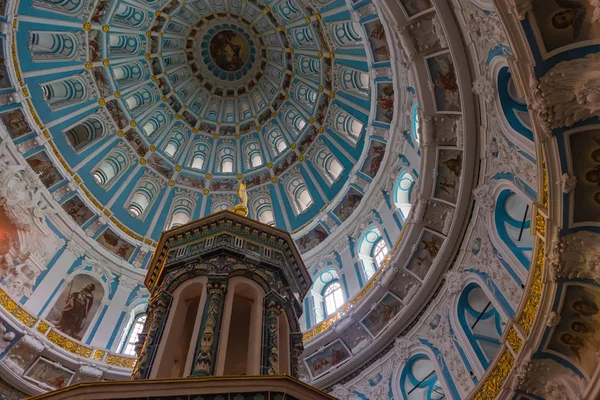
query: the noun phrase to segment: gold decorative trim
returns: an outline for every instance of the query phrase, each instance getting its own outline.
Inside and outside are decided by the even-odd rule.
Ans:
[[[138,234],[137,234],[128,228],[113,216],[110,219],[121,231],[133,238],[139,241],[143,241],[144,237]]]
[[[518,321],[518,325],[522,327],[527,334],[529,334],[532,328],[542,296],[543,286],[542,278],[544,265],[545,254],[544,243],[538,240],[538,250],[535,264],[531,266],[534,269],[531,273],[533,274],[530,287],[528,292],[528,296],[525,305]]]
[[[90,358],[92,354],[92,349],[88,347],[82,345],[60,334],[53,329],[47,334],[47,339],[51,342],[68,351],[75,354],[86,358]]]
[[[109,354],[106,359],[106,364],[120,367],[124,368],[133,369],[137,361],[137,358],[128,358],[126,357]]]
[[[497,364],[488,376],[480,389],[473,398],[475,400],[491,400],[496,398],[500,392],[514,364],[514,358],[508,349],[505,349]]]
[[[40,321],[36,329],[37,329],[37,331],[45,335],[49,328],[49,326],[46,322],[42,321]]]
[[[93,360],[100,361],[102,360],[106,352],[105,351],[96,349],[97,350],[94,350],[92,357]]]
[[[0,290],[0,305],[8,312],[25,325],[30,328],[34,326],[37,321],[35,317],[24,310],[1,289]]]
[[[543,215],[542,215],[538,213],[536,215],[536,222],[535,220],[536,226],[536,230],[540,235],[545,236],[546,230],[546,221]]]
[[[523,345],[523,341],[521,338],[518,334],[514,327],[511,327],[509,332],[507,336],[507,341],[510,346],[513,350],[515,355],[518,354]]]
[[[71,176],[75,175],[68,164],[61,155],[53,141],[48,142],[53,152],[63,167]]]

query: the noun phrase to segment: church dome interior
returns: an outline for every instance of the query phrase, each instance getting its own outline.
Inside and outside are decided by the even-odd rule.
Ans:
[[[136,343],[144,331],[151,294],[144,282],[163,233],[236,206],[241,188],[247,193],[248,218],[289,233],[313,282],[305,297],[294,293],[304,309],[300,323],[303,347],[298,366],[300,380],[341,400],[542,399],[600,399],[600,193],[600,0],[1,0],[0,9],[0,399],[18,400],[85,382],[128,380],[136,364]],[[248,260],[258,260],[257,249],[245,244]],[[187,377],[182,366],[175,377]]]

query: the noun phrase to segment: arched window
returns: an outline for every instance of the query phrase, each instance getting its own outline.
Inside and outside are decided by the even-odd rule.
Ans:
[[[268,225],[275,226],[275,219],[272,204],[271,198],[266,194],[253,198],[252,203],[252,208],[257,219],[261,222]]]
[[[315,107],[317,98],[317,92],[310,87],[305,84],[301,82],[297,81],[294,88],[292,90],[295,95],[295,99],[308,111],[312,113]]]
[[[147,64],[140,61],[124,64],[111,68],[112,73],[115,80],[117,84],[120,88],[124,88],[130,86],[143,80],[149,72]]]
[[[134,356],[136,355],[135,350],[135,346],[138,341],[140,332],[142,333],[144,326],[147,317],[145,313],[140,313],[134,317],[133,323],[129,327],[128,331],[121,347],[120,353],[127,355]]]
[[[80,50],[83,42],[83,38],[80,34],[73,32],[59,32],[37,31],[30,31],[29,49],[31,53],[34,62],[54,61],[69,61],[77,59],[83,59]]]
[[[364,124],[337,106],[332,106],[332,111],[334,114],[334,130],[340,134],[344,138],[350,139],[351,142],[356,142],[360,137]]]
[[[194,143],[192,151],[192,155],[190,165],[191,168],[198,170],[202,170],[205,164],[206,159],[209,152],[209,144],[203,140],[199,140]]]
[[[501,345],[500,341],[505,324],[502,320],[500,315],[486,294],[478,284],[474,283],[470,283],[464,289],[459,299],[458,310],[458,318],[461,326],[473,350],[484,369],[487,369],[489,365],[499,350]]]
[[[63,132],[67,142],[77,153],[104,136],[106,129],[103,122],[99,118],[92,116]]]
[[[307,124],[307,123],[302,116],[295,108],[290,108],[285,112],[283,120],[286,125],[295,133],[295,136],[297,136],[301,133],[303,129]]]
[[[136,91],[125,99],[124,102],[129,110],[135,115],[139,115],[152,106],[158,99],[158,91],[155,86],[152,85],[147,87],[142,88]]]
[[[208,93],[205,89],[201,89],[194,97],[192,103],[189,107],[190,110],[197,115],[201,115],[200,114],[206,103],[208,99]]]
[[[247,96],[241,96],[238,101],[239,116],[240,120],[244,120],[252,118],[252,111],[250,105],[250,103]]]
[[[234,170],[235,152],[233,145],[225,144],[227,145],[222,145],[219,149],[218,155],[219,159],[218,167],[218,171],[222,173],[233,173]]]
[[[364,97],[370,96],[370,77],[368,73],[350,68],[345,66],[337,66],[334,68],[339,68],[340,85],[344,91]]]
[[[343,171],[343,167],[328,147],[323,144],[316,152],[313,157],[313,161],[315,165],[327,183],[331,185],[337,180]]]
[[[310,193],[304,180],[301,176],[294,176],[290,181],[287,186],[287,193],[294,210],[296,214],[300,214],[307,210],[314,202]]]
[[[340,281],[340,279],[336,269],[330,267],[321,271],[319,275],[313,278],[313,284],[310,291],[313,304],[311,316],[310,320],[313,325],[321,322],[326,318],[335,313],[345,302],[345,298]]]
[[[168,120],[167,115],[162,111],[157,111],[154,115],[147,120],[147,122],[143,125],[142,130],[146,136],[156,135],[161,132],[162,128],[166,127]]]
[[[495,216],[495,220],[496,228],[500,237],[508,248],[521,263],[525,269],[529,269],[533,246],[533,238],[530,233],[531,217],[531,208],[528,202],[511,190],[506,189],[501,192],[496,203]]]
[[[277,156],[287,148],[287,144],[281,132],[278,128],[274,127],[268,131],[266,138],[269,144],[272,152],[275,157]]]
[[[225,210],[232,210],[235,204],[235,200],[234,200],[233,196],[227,195],[213,195],[212,198],[211,212],[214,213]]]
[[[44,100],[53,111],[65,108],[88,100],[88,90],[83,78],[79,76],[73,76],[61,79],[46,83],[41,85],[42,97]]]
[[[119,5],[115,11],[115,13],[112,22],[118,25],[126,27],[137,28],[142,27],[147,20],[148,15],[145,11],[141,11],[134,7],[125,3],[119,3]]]
[[[361,46],[361,41],[360,26],[355,22],[350,21],[348,22],[340,22],[331,24],[331,30],[335,45],[339,47],[350,47]]]
[[[155,200],[159,190],[159,188],[153,180],[146,177],[147,172],[138,183],[135,188],[126,208],[129,214],[133,217],[142,220],[144,219],[150,209],[152,204]]]
[[[212,97],[208,105],[205,117],[208,120],[216,122],[218,118],[221,105],[221,99],[216,97]]]
[[[406,220],[410,211],[411,207],[411,196],[414,185],[414,180],[411,174],[407,172],[403,172],[400,176],[395,186],[394,197],[394,201],[397,207],[400,211],[403,219]]]
[[[168,225],[168,229],[171,229],[187,223],[191,221],[193,212],[195,208],[199,196],[198,193],[182,189],[177,189],[173,198],[170,221]]]
[[[177,153],[183,146],[186,140],[186,134],[179,129],[173,129],[170,133],[170,138],[169,136],[166,146],[165,144],[164,152],[166,156],[173,159]]]
[[[358,250],[359,256],[362,262],[366,278],[370,279],[383,264],[388,254],[389,250],[380,232],[376,227],[372,227],[365,232],[359,241]]]
[[[235,108],[233,99],[229,99],[225,101],[223,114],[223,118],[225,122],[231,123],[235,122]]]
[[[437,372],[433,363],[425,354],[416,354],[409,359],[404,367],[400,376],[400,388],[404,400],[438,400],[447,399],[438,377]]]
[[[123,34],[109,33],[108,45],[109,49],[109,54],[112,56],[120,56],[122,57],[135,55],[140,52],[144,50],[144,46],[142,46],[142,40],[139,36],[131,34]]]
[[[325,288],[323,292],[323,297],[325,308],[325,313],[327,317],[328,317],[334,313],[342,306],[344,302],[344,298],[342,290],[340,283],[336,279],[336,281],[329,283]]]
[[[244,143],[244,149],[246,164],[246,169],[253,169],[258,167],[263,164],[263,160],[261,154],[259,142],[255,140],[249,140]]]
[[[83,8],[91,2],[91,0],[33,0],[33,8],[47,9],[52,10],[50,11],[72,16],[73,17],[80,18],[84,19],[80,12]]]
[[[133,156],[125,144],[121,142],[110,151],[105,159],[94,169],[93,176],[97,184],[107,189],[121,176],[130,165],[133,160]]]
[[[419,130],[420,124],[418,110],[418,105],[416,102],[413,108],[412,119],[412,135],[414,139],[417,144],[419,143]]]

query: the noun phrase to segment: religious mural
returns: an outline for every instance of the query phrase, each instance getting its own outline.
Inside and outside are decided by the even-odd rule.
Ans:
[[[9,219],[4,205],[0,205],[0,263],[5,265],[10,264],[10,257],[12,256],[6,254],[11,248],[19,239],[17,226]],[[0,279],[2,276],[0,271],[0,273]],[[9,257],[7,260],[6,257]]]
[[[176,183],[184,185],[195,189],[199,189],[201,190],[205,188],[206,183],[204,178],[191,176],[191,175],[182,174],[178,174],[176,178],[175,179]]]
[[[596,223],[600,223],[600,128],[596,128],[572,133],[568,136],[568,145],[570,149],[570,154],[574,155],[571,160],[573,176],[577,177],[577,183],[572,193],[572,200],[571,208],[573,216],[572,223],[576,225],[588,222]]]
[[[433,91],[436,109],[437,112],[461,112],[461,105],[460,96],[454,63],[449,52],[444,52],[426,59],[429,71],[433,84]]]
[[[549,53],[556,53],[574,45],[580,46],[589,44],[589,40],[600,39],[600,17],[595,5],[587,0],[532,0],[532,12],[534,25],[537,29],[538,40],[542,49]]]
[[[365,29],[369,40],[372,56],[375,63],[379,62],[390,61],[390,53],[387,41],[385,30],[379,19],[375,19],[364,24]]]
[[[400,2],[403,6],[403,8],[409,17],[413,17],[418,15],[428,10],[430,10],[433,6],[430,0],[400,0]]]
[[[69,214],[78,225],[82,226],[92,218],[96,214],[88,208],[79,196],[74,196],[65,202],[61,205],[64,210]]]
[[[121,239],[119,235],[115,233],[111,228],[107,228],[96,240],[105,248],[124,260],[129,260],[135,249],[135,246]]]
[[[235,191],[238,185],[236,180],[230,179],[212,179],[210,182],[210,190],[213,191]]]
[[[63,179],[62,175],[60,174],[58,170],[54,165],[47,154],[43,151],[42,151],[27,158],[26,160],[29,165],[32,169],[39,177],[42,182],[48,189]]]
[[[455,204],[457,200],[462,170],[462,151],[453,149],[438,149],[437,171],[437,175],[434,188],[434,197],[443,201],[450,203]]]
[[[347,359],[350,358],[351,354],[349,350],[342,341],[338,339],[324,349],[306,358],[305,361],[312,376],[316,377],[325,373]]]
[[[599,363],[597,355],[600,350],[600,287],[581,284],[567,284],[564,292],[559,324],[553,330],[546,347],[548,351],[558,354],[585,371],[588,377],[592,376]]]
[[[425,229],[418,243],[417,248],[413,254],[406,269],[410,271],[420,279],[423,280],[431,267],[443,243],[444,238],[428,230]]]
[[[361,322],[373,337],[375,337],[382,332],[387,325],[400,311],[403,307],[403,305],[399,299],[393,294],[388,292],[382,297],[376,305],[361,321]]]
[[[354,211],[359,205],[363,197],[363,194],[353,187],[350,188],[344,197],[333,210],[333,212],[341,222],[345,221],[351,216]]]
[[[300,253],[304,253],[311,250],[317,246],[329,236],[329,235],[325,229],[322,225],[318,224],[305,235],[295,241]]]
[[[131,144],[138,155],[142,157],[148,152],[148,148],[140,136],[135,130],[132,129],[125,132],[125,139]]]
[[[18,138],[32,132],[31,128],[28,123],[21,109],[17,109],[9,111],[0,114],[0,118],[2,121],[12,139]]]
[[[39,356],[25,374],[27,378],[36,382],[44,386],[48,386],[55,390],[63,388],[69,385],[74,374],[74,372],[54,362],[48,360]]]
[[[391,123],[393,119],[394,113],[394,90],[392,82],[377,82],[377,105],[375,119],[377,121],[387,123]]]
[[[358,323],[355,323],[341,333],[340,336],[344,342],[350,349],[355,354],[368,345],[372,341],[364,326]]]
[[[248,59],[249,55],[249,45],[246,39],[240,34],[231,30],[224,30],[215,34],[211,40],[210,45],[210,54],[213,60],[218,67],[226,71],[236,71],[242,68]]]
[[[370,148],[366,159],[360,171],[365,174],[371,177],[373,179],[379,170],[385,154],[385,143],[374,140],[370,142]]]
[[[94,278],[88,275],[82,274],[73,277],[71,281],[67,283],[54,305],[46,317],[47,320],[54,325],[57,329],[65,334],[78,340],[81,340],[94,317],[97,310],[104,295],[104,290],[101,284]]]

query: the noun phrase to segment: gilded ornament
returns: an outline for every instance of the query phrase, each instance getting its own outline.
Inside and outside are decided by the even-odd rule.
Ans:
[[[507,341],[513,350],[514,354],[518,354],[522,346],[523,342],[514,327],[511,327],[511,328],[507,336]]]
[[[117,135],[120,137],[124,137],[124,131],[122,130],[118,130]]]
[[[145,37],[150,37],[152,33],[149,29],[148,31],[146,31],[145,35],[147,36]]]
[[[192,128],[192,132],[196,134],[199,133],[199,132],[198,128],[194,128],[196,127]]]
[[[335,58],[335,54],[333,52],[329,52],[329,58],[333,60]]]
[[[272,177],[271,180],[272,183],[277,183],[278,179],[277,177]]]
[[[215,140],[220,138],[220,135],[215,133],[214,135],[213,133],[213,137]]]
[[[173,180],[169,180],[168,185],[169,183],[169,186],[173,187],[175,185],[175,181]]]
[[[21,322],[30,328],[34,326],[37,321],[37,319],[23,309],[14,301],[0,288],[0,306],[1,306],[12,315],[14,316]]]
[[[86,31],[90,30],[92,27],[91,23],[89,22],[85,22],[83,25],[83,29]]]
[[[521,314],[518,320],[518,324],[522,327],[525,333],[529,334],[532,328],[542,296],[543,286],[543,270],[544,266],[545,250],[542,243],[538,238],[538,244],[539,246],[537,256],[535,260],[535,265],[532,265],[532,277],[525,305]]]
[[[291,150],[292,149],[295,149],[297,146],[298,145],[294,142],[293,141],[290,145]]]
[[[319,86],[318,89],[319,93],[323,93],[324,89],[324,88],[323,86]]]
[[[240,139],[241,137],[241,135],[240,134],[236,134],[235,137],[235,139]]]
[[[103,106],[107,103],[106,102],[104,98],[100,98],[98,101],[99,105]]]
[[[317,56],[320,58],[324,57],[323,56],[323,52],[321,51],[317,51]]]
[[[108,59],[104,59],[102,63],[103,63],[103,66],[108,67],[110,65],[110,61]]]
[[[205,175],[206,179],[212,179],[213,175],[210,173],[208,173]]]
[[[310,117],[308,121],[310,123],[308,124],[313,124],[315,120],[314,121],[314,117]]]
[[[119,91],[117,91],[114,93],[114,97],[117,98],[117,99],[121,97],[121,95]]]
[[[93,360],[100,361],[102,360],[105,354],[105,351],[96,349],[97,350],[94,350],[92,357]]]
[[[241,173],[238,173],[236,176],[237,179],[240,180],[244,177],[243,176]]]
[[[306,16],[308,17],[305,17],[305,22],[308,24],[312,23],[311,22],[311,21],[310,17]]]
[[[105,363],[109,365],[117,366],[119,367],[131,369],[135,366],[137,359],[138,358],[133,358],[109,354],[106,359]]]
[[[146,53],[144,57],[145,57],[146,60],[150,60],[151,56],[149,53]]]
[[[93,66],[92,62],[88,61],[85,63],[85,67],[87,70],[91,70],[93,67]]]
[[[176,165],[175,168],[175,170],[179,172],[180,171],[182,170],[182,166],[180,165]]]
[[[103,210],[104,216],[105,214],[108,218],[109,217],[111,216],[111,212],[107,209],[104,209],[106,210]]]
[[[137,123],[136,120],[131,120],[130,123],[131,126],[134,127],[138,124]]]
[[[92,354],[92,349],[88,347],[82,345],[64,336],[53,329],[48,333],[47,338],[50,342],[55,344],[60,347],[70,352],[85,358],[90,358]]]
[[[248,216],[248,206],[247,208],[248,201],[248,197],[245,183],[241,182],[239,184],[237,193],[239,201],[239,204],[235,205],[233,209],[234,213],[244,216]],[[237,179],[242,179],[242,175],[241,173],[237,175]]]
[[[202,190],[203,195],[208,195],[210,193],[209,189],[205,188],[204,190],[203,188],[203,192]]]
[[[161,16],[161,12],[162,14],[161,10],[157,10],[155,13],[155,14],[157,17]]]
[[[268,162],[270,163],[267,163],[267,168],[269,168],[269,169],[273,167],[273,163],[272,162]]]
[[[272,117],[274,118],[277,117],[278,114],[277,111],[275,111],[272,113]]]
[[[298,161],[301,162],[305,161],[304,160],[304,156],[303,155],[299,155],[298,157]]]
[[[323,134],[325,130],[323,126],[320,126],[318,129],[318,133],[322,134],[322,132]]]
[[[181,118],[180,114],[176,113],[178,114],[175,114],[174,118],[177,120],[179,120]]]
[[[543,236],[545,235],[546,229],[546,221],[544,217],[541,214],[537,213],[536,216],[536,231],[542,235]]]
[[[110,29],[111,28],[107,25],[103,25],[102,27],[102,31],[104,32],[108,32]]]
[[[150,151],[155,152],[157,150],[155,145],[151,145],[150,147]]]
[[[258,126],[254,129],[258,132],[261,131],[262,127],[260,126]]]
[[[322,18],[320,14],[318,12],[317,14],[316,12],[315,17],[317,21],[321,21]]]
[[[141,165],[145,165],[147,161],[146,160],[145,158],[140,158],[140,163]]]
[[[335,98],[335,92],[331,91],[329,94],[330,98],[333,99]]]
[[[167,97],[166,96],[162,96],[161,99],[162,102],[166,102],[167,101]]]
[[[514,363],[514,358],[510,352],[506,349],[505,349],[497,364],[487,378],[483,383],[479,392],[472,398],[475,400],[491,400],[496,398],[501,391],[502,387],[513,367]]]

